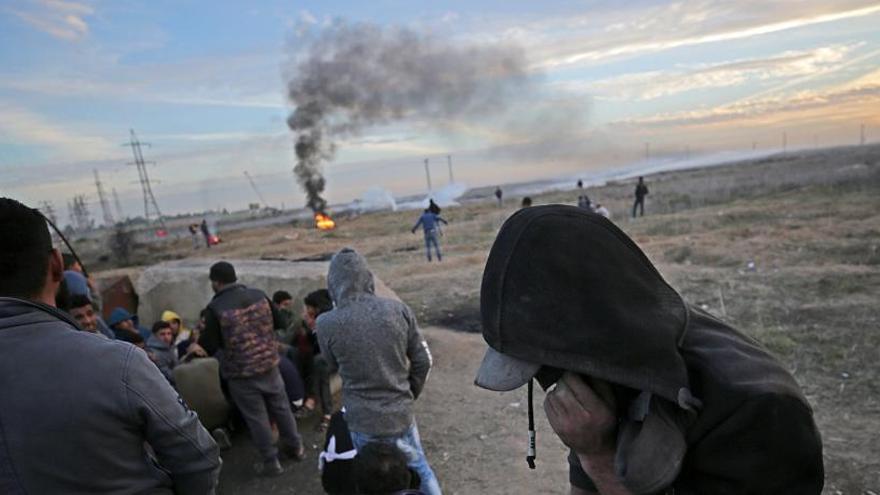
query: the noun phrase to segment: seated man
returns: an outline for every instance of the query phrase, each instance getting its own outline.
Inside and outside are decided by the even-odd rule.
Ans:
[[[519,210],[501,229],[490,252],[482,279],[481,304],[484,337],[490,347],[477,374],[476,385],[492,390],[512,390],[536,380],[545,388],[555,385],[543,404],[552,429],[571,450],[569,458],[572,494],[637,494],[641,493],[819,495],[823,486],[822,445],[809,404],[787,369],[756,341],[684,301],[666,282],[635,243],[606,218],[571,206],[551,205]],[[533,430],[528,461],[534,466]]]
[[[161,314],[161,321],[169,322],[173,337],[173,344],[176,346],[186,340],[190,339],[191,334],[191,330],[185,326],[180,316],[175,311],[167,310]]]
[[[79,294],[71,297],[70,306],[68,312],[79,325],[82,330],[107,338],[107,336],[100,332],[98,326],[98,317],[89,298],[84,295]]]
[[[172,345],[173,337],[171,327],[168,322],[160,320],[153,325],[151,337],[146,343],[148,354],[171,385],[175,385],[173,370],[178,362],[178,358],[176,348]]]
[[[111,313],[107,323],[113,331],[116,338],[127,341],[131,338],[125,334],[139,334],[142,340],[147,341],[152,334],[150,331],[139,326],[137,319],[137,315],[132,314],[122,307],[117,307]]]

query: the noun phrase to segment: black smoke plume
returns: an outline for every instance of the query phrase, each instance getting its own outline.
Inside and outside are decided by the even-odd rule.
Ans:
[[[370,24],[338,22],[306,40],[292,69],[287,95],[296,108],[286,121],[296,137],[297,164],[294,171],[307,196],[309,207],[318,213],[327,207],[322,195],[325,185],[321,164],[332,159],[335,151],[334,139],[357,133],[365,127],[410,119],[439,124],[449,119],[488,114],[504,108],[506,102],[518,97],[529,80],[525,55],[521,49],[511,45],[455,43],[402,28],[385,28]]]

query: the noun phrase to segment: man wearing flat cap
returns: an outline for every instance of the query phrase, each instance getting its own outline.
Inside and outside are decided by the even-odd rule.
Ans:
[[[663,278],[636,244],[612,223],[599,215],[569,206],[551,205],[520,210],[504,224],[491,250],[482,280],[481,309],[484,337],[489,346],[476,378],[477,386],[503,392],[528,384],[530,394],[533,379],[549,391],[543,405],[552,429],[569,448],[571,494],[820,494],[823,486],[822,444],[809,406],[795,380],[775,358],[757,342],[686,302]],[[528,460],[534,466],[533,435]]]

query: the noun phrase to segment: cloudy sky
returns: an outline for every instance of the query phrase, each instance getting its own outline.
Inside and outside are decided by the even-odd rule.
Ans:
[[[29,202],[50,201],[63,213],[71,196],[82,192],[96,209],[93,170],[98,170],[107,191],[117,190],[127,216],[142,214],[143,205],[127,142],[131,127],[152,146],[143,152],[157,164],[149,169],[160,206],[171,213],[220,207],[239,208],[256,199],[242,172],[248,171],[270,205],[300,206],[304,201],[292,174],[292,137],[284,122],[293,109],[285,95],[287,77],[302,47],[304,32],[316,33],[339,20],[403,27],[457,44],[511,44],[522,48],[539,89],[518,102],[517,122],[498,123],[498,119],[449,121],[439,128],[414,118],[361,131],[340,141],[335,160],[325,165],[330,202],[348,201],[377,186],[404,195],[425,189],[423,159],[431,158],[436,182],[444,179],[446,155],[454,156],[456,179],[472,186],[568,175],[593,169],[622,166],[642,158],[646,141],[656,156],[717,151],[779,148],[783,131],[791,148],[857,143],[862,122],[871,140],[880,140],[880,4],[865,0],[617,2],[600,0],[527,2],[489,1],[414,2],[401,0],[353,1],[209,1],[10,0],[0,6],[0,193]],[[535,122],[544,124],[546,135],[535,131]]]

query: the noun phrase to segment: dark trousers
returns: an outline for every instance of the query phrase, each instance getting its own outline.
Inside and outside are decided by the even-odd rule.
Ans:
[[[293,450],[298,450],[302,442],[288,401],[283,382],[277,367],[265,374],[253,377],[228,379],[228,385],[230,394],[249,429],[252,440],[265,461],[277,458],[278,451],[272,440],[272,431],[270,420],[274,421],[279,431],[279,441]]]
[[[644,198],[642,197],[637,197],[634,203],[632,213],[632,217],[635,218],[636,216],[637,207],[640,207],[640,216],[644,216]]]
[[[330,378],[329,365],[321,354],[311,354],[305,355],[293,346],[290,351],[296,356],[295,359],[306,385],[306,396],[315,398],[320,406],[322,411],[323,415],[331,415],[333,411],[332,396],[330,390]]]

